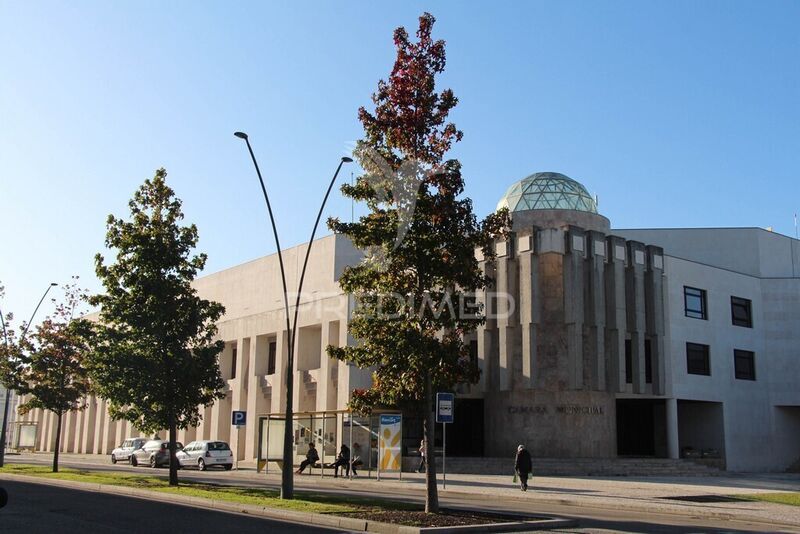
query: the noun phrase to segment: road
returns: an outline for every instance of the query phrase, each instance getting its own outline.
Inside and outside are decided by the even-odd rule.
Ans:
[[[664,513],[660,514],[633,510],[599,508],[538,502],[530,503],[513,499],[505,499],[501,496],[462,493],[458,494],[440,495],[441,506],[453,508],[464,508],[544,514],[576,519],[580,520],[580,527],[567,532],[589,532],[604,531],[632,533],[712,533],[716,534],[746,532],[800,532],[796,529],[778,529],[774,524]],[[394,489],[381,490],[371,485],[360,490],[357,483],[344,488],[319,486],[316,477],[296,477],[295,487],[299,490],[312,490],[316,492],[381,498],[423,503],[424,488],[409,486],[402,496]],[[184,469],[180,471],[180,478],[213,483],[221,483],[248,487],[279,488],[277,479],[255,478],[251,476],[237,476],[237,472],[211,471],[202,472]],[[100,460],[90,463],[84,461],[74,462],[66,459],[59,465],[90,470],[133,472],[167,477],[167,469],[152,470],[146,467],[133,468],[128,465],[120,464],[113,466]],[[46,456],[27,456],[22,458],[8,457],[7,462],[34,463],[49,465],[51,460]]]
[[[262,534],[266,531],[285,533],[331,533],[337,531],[286,522],[256,518],[242,514],[228,513],[122,496],[6,480],[1,484],[9,492],[9,504],[0,511],[0,531],[30,534],[45,533],[74,534],[97,534],[127,532],[167,533],[174,534],[183,532],[220,534],[228,532]]]

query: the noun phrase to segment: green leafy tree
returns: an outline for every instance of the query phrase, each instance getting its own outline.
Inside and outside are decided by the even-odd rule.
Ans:
[[[128,420],[145,433],[168,429],[170,454],[170,485],[178,485],[175,444],[177,430],[197,425],[200,419],[199,405],[208,406],[225,396],[217,359],[224,346],[223,341],[216,339],[216,323],[225,311],[221,304],[199,298],[191,284],[206,262],[206,254],[192,255],[198,239],[196,225],[182,226],[181,202],[166,183],[166,170],[159,169],[152,180],[146,180],[129,203],[130,220],[123,220],[110,215],[107,224],[106,246],[116,252],[116,261],[108,265],[101,254],[96,255],[96,272],[106,291],[89,299],[92,304],[101,307],[100,318],[96,328],[97,339],[89,363],[90,374],[98,394],[109,401],[109,411],[112,418]]]
[[[427,12],[420,17],[416,43],[411,41],[404,28],[398,28],[393,35],[398,55],[388,81],[380,81],[373,97],[376,111],[358,110],[366,136],[356,144],[355,154],[365,172],[354,185],[343,185],[343,195],[366,203],[370,211],[353,224],[331,219],[328,226],[335,232],[347,235],[355,246],[366,251],[364,262],[346,269],[339,282],[344,290],[355,295],[357,306],[348,328],[358,345],[327,349],[331,356],[354,363],[361,368],[374,368],[372,388],[352,392],[351,407],[364,414],[379,406],[415,407],[424,417],[424,434],[427,447],[427,512],[438,512],[435,457],[433,453],[434,431],[433,392],[450,390],[458,383],[478,381],[480,371],[471,360],[464,338],[483,321],[480,311],[469,306],[471,292],[490,284],[475,258],[475,248],[481,249],[488,262],[494,258],[492,243],[509,225],[507,211],[495,213],[478,223],[470,199],[462,197],[464,184],[458,160],[444,160],[444,155],[463,135],[447,116],[458,101],[451,90],[435,91],[435,77],[445,68],[445,43],[430,36],[435,19]]]
[[[57,304],[54,314],[47,318],[30,333],[11,346],[16,353],[7,357],[9,376],[8,383],[23,397],[17,411],[23,415],[34,409],[49,410],[56,415],[56,437],[52,468],[53,472],[58,472],[59,451],[61,443],[62,416],[69,411],[85,409],[85,401],[91,387],[84,361],[88,348],[90,328],[85,320],[74,317],[76,307],[84,297],[83,293],[74,283],[64,287],[65,300]]]

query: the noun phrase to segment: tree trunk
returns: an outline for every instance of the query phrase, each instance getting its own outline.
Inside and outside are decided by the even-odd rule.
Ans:
[[[426,465],[426,490],[425,513],[439,513],[438,491],[436,477],[435,434],[435,415],[433,407],[433,395],[430,372],[428,370],[425,383],[424,430]]]
[[[61,444],[61,438],[62,418],[63,414],[58,412],[57,417],[57,425],[55,445],[52,472],[57,473],[59,469],[58,468],[59,452]]]
[[[176,422],[174,414],[170,414],[169,419],[169,454],[170,458],[169,463],[169,486],[178,486],[179,483],[177,469],[178,471],[178,465],[176,457],[176,450],[177,428]]]

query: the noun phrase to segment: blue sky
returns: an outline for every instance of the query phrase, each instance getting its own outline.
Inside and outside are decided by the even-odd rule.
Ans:
[[[190,221],[199,225],[200,249],[209,254],[208,273],[275,251],[261,196],[244,144],[231,135],[237,129],[249,132],[268,184],[284,246],[306,241],[326,185],[341,155],[362,135],[356,114],[393,63],[392,29],[400,25],[415,29],[418,15],[427,9],[438,18],[434,35],[447,41],[448,64],[439,86],[452,88],[461,101],[451,117],[466,134],[450,155],[460,159],[478,215],[486,215],[511,183],[537,171],[559,171],[582,182],[600,201],[600,210],[617,227],[760,226],[794,236],[793,216],[800,208],[800,3],[775,1],[605,2],[168,2],[0,1],[0,215],[2,219],[0,278],[7,288],[2,308],[26,319],[49,282],[80,275],[84,286],[97,291],[92,257],[102,249],[107,214],[127,215],[127,201],[143,180],[163,165]],[[352,205],[337,192],[332,196],[325,214],[349,218]]]

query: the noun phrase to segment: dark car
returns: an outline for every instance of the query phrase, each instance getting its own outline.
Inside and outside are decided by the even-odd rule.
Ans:
[[[170,461],[169,446],[169,441],[155,439],[148,441],[140,448],[132,452],[130,459],[131,466],[144,465],[148,465],[152,467],[168,466]],[[183,448],[182,443],[176,442],[176,452]]]

